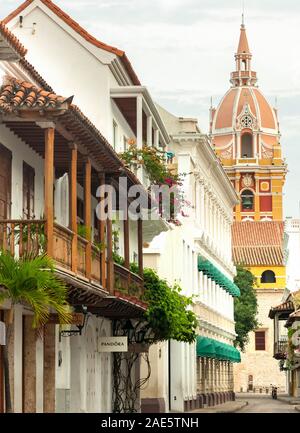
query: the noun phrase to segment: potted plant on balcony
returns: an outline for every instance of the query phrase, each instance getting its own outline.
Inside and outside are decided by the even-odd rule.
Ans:
[[[51,310],[55,310],[61,323],[70,323],[71,316],[70,312],[70,308],[67,302],[67,289],[65,285],[61,280],[57,278],[54,272],[54,264],[52,260],[45,255],[32,257],[31,255],[20,258],[15,258],[3,250],[0,254],[0,286],[2,289],[0,293],[0,304],[7,300],[11,301],[11,306],[7,316],[6,325],[7,345],[3,347],[3,357],[5,388],[5,396],[6,412],[12,412],[9,372],[8,347],[13,326],[14,305],[19,304],[25,304],[29,306],[33,313],[33,327],[39,330],[46,324],[49,319]]]

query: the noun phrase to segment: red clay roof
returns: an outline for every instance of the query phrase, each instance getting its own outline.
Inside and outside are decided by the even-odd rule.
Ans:
[[[242,264],[250,266],[283,266],[283,249],[284,227],[284,223],[279,221],[265,222],[260,222],[236,222],[233,224],[232,233],[233,259],[235,264]]]
[[[274,318],[276,313],[285,312],[291,312],[295,310],[294,305],[292,301],[287,300],[281,304],[275,307],[272,307],[270,310],[269,314],[269,318],[273,319]]]
[[[50,0],[39,0],[47,7],[87,41],[97,47],[107,51],[115,54],[120,57],[122,62],[130,77],[134,85],[141,85],[141,84],[131,64],[124,51],[106,44],[98,40],[84,29],[73,19]],[[21,13],[25,8],[31,4],[34,0],[27,0],[23,3],[3,20],[3,23],[6,24]]]
[[[9,113],[23,108],[32,109],[58,109],[65,102],[71,103],[71,99],[67,99],[50,92],[43,90],[45,89],[37,88],[34,84],[19,80],[13,77],[5,77],[5,81],[0,90],[0,112]]]
[[[27,50],[13,34],[5,25],[4,23],[0,21],[0,34],[6,41],[13,50],[22,57],[26,56]]]

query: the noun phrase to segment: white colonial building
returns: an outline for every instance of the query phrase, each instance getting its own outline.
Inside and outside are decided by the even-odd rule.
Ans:
[[[150,382],[143,392],[142,408],[146,411],[185,411],[226,401],[234,398],[232,376],[232,361],[239,361],[239,352],[232,347],[236,336],[234,320],[234,296],[238,296],[239,292],[232,282],[236,271],[231,258],[231,226],[233,219],[233,208],[238,202],[237,196],[210,144],[208,137],[200,132],[196,119],[177,118],[159,106],[158,108],[171,138],[168,150],[170,168],[183,175],[183,191],[186,203],[182,214],[179,218],[181,225],[172,227],[170,231],[162,233],[151,242],[148,248],[144,248],[144,265],[156,269],[159,275],[167,280],[171,284],[176,282],[180,285],[185,295],[194,297],[194,310],[199,319],[199,335],[195,344],[186,344],[173,341],[151,347],[150,356],[152,371]]]
[[[162,230],[167,230],[167,224],[160,220],[143,224],[139,221],[130,220],[128,224],[120,220],[120,209],[116,209],[114,227],[110,221],[105,229],[98,223],[95,212],[97,204],[96,189],[102,182],[117,183],[119,176],[127,177],[128,186],[141,182],[147,184],[147,178],[142,168],[136,171],[137,178],[122,165],[116,153],[126,150],[130,143],[136,143],[139,149],[145,142],[150,146],[165,147],[169,141],[169,136],[149,93],[141,84],[125,52],[97,40],[50,0],[27,0],[3,21],[10,30],[9,36],[12,41],[19,44],[13,35],[27,48],[12,61],[7,56],[1,63],[2,75],[7,75],[42,89],[54,95],[74,95],[72,107],[70,98],[66,103],[71,112],[72,120],[61,123],[55,120],[44,125],[33,122],[33,133],[26,135],[18,125],[12,125],[20,131],[1,124],[1,142],[8,150],[0,160],[0,164],[4,164],[12,157],[12,177],[11,190],[6,195],[6,202],[13,196],[12,205],[8,212],[0,214],[1,219],[13,218],[18,219],[25,216],[23,194],[25,180],[29,186],[27,218],[43,218],[45,202],[43,180],[45,174],[43,152],[37,141],[33,146],[30,140],[32,135],[41,134],[39,128],[48,127],[55,131],[54,153],[47,162],[54,158],[54,204],[52,219],[54,223],[54,234],[60,233],[53,252],[62,255],[58,258],[64,271],[78,277],[74,269],[79,270],[80,284],[76,279],[74,294],[81,290],[100,291],[110,286],[108,300],[96,306],[88,306],[88,313],[82,334],[63,338],[57,325],[47,349],[52,360],[48,362],[43,344],[37,348],[37,355],[32,366],[34,396],[25,410],[22,398],[22,358],[15,356],[13,389],[14,393],[14,411],[109,412],[113,411],[113,353],[99,353],[98,348],[99,338],[113,336],[116,321],[134,319],[146,309],[139,295],[136,301],[118,291],[117,285],[133,283],[136,289],[142,285],[142,262],[143,228],[148,241]],[[79,225],[91,226],[93,241],[103,241],[105,232],[109,240],[107,247],[99,259],[94,244],[85,240],[82,233],[80,237],[77,229]],[[22,352],[22,324],[23,310],[19,309],[15,318],[16,340],[10,345],[15,354]],[[124,259],[124,267],[113,262],[112,232],[118,232],[118,254]],[[70,257],[74,247],[74,237],[79,249],[78,263],[71,263]],[[139,276],[130,272],[129,262],[136,262],[140,268]],[[50,367],[49,390],[45,385],[45,362]],[[132,373],[135,380],[139,380],[139,358]],[[88,305],[88,299],[80,295],[76,303]],[[102,144],[107,155],[102,154],[97,144]],[[98,283],[93,287],[94,279]]]
[[[293,218],[286,218],[285,223],[284,230],[287,237],[287,252],[286,273],[287,277],[286,284],[287,289],[291,292],[294,292],[300,290],[300,269],[299,265],[300,245],[300,220]]]

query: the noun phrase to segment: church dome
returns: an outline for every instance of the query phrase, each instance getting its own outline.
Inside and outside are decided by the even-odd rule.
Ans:
[[[231,73],[231,82],[232,86],[221,101],[217,109],[211,109],[211,131],[212,135],[227,132],[241,130],[247,128],[258,131],[264,131],[267,133],[279,134],[279,130],[276,110],[272,107],[256,85],[257,81],[257,74],[252,69],[252,55],[250,51],[244,22],[241,27],[239,43],[237,51],[235,55],[236,70]]]
[[[278,125],[276,113],[262,93],[256,86],[242,86],[240,87],[232,87],[226,94],[213,114],[212,125],[212,130],[213,134],[229,128],[235,130],[250,126],[255,129],[261,129],[272,130],[272,132],[278,133]]]

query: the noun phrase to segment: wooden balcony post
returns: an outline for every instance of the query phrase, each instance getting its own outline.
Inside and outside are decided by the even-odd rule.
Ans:
[[[138,228],[138,258],[139,274],[142,278],[143,276],[143,227],[142,218],[140,217],[137,222]]]
[[[102,247],[100,255],[100,272],[101,284],[103,288],[106,288],[106,241],[105,237],[106,227],[106,223],[104,219],[104,206],[101,205],[102,200],[101,196],[99,199],[100,207],[100,217],[98,226],[100,243]],[[99,186],[103,186],[105,183],[105,175],[104,173],[100,173],[98,174],[99,180]]]
[[[114,291],[114,270],[113,249],[113,237],[112,218],[111,214],[112,206],[112,199],[111,194],[108,194],[108,199],[107,197],[109,211],[109,215],[108,216],[106,225],[107,229],[107,290],[111,293],[115,292]]]
[[[91,198],[92,200],[91,193],[91,160],[88,158],[85,163],[85,169],[84,192],[84,217],[86,229],[87,240],[88,242],[86,246],[86,276],[89,280],[91,277]]]
[[[54,173],[54,141],[55,131],[54,127],[47,127],[45,130],[45,173],[44,196],[44,209],[46,224],[47,252],[47,253],[51,258],[53,255],[53,241],[54,219],[54,208],[53,195]]]
[[[70,170],[69,181],[70,189],[69,187],[70,197],[70,206],[69,210],[70,214],[69,222],[70,224],[70,228],[73,232],[71,252],[71,257],[72,262],[71,266],[72,272],[77,273],[78,258],[77,253],[78,244],[77,227],[77,169],[78,151],[76,145],[72,145],[71,150]]]
[[[128,203],[126,203],[126,207],[124,210],[124,268],[125,266],[128,270],[130,267],[130,245],[129,226],[129,222],[128,207]]]

